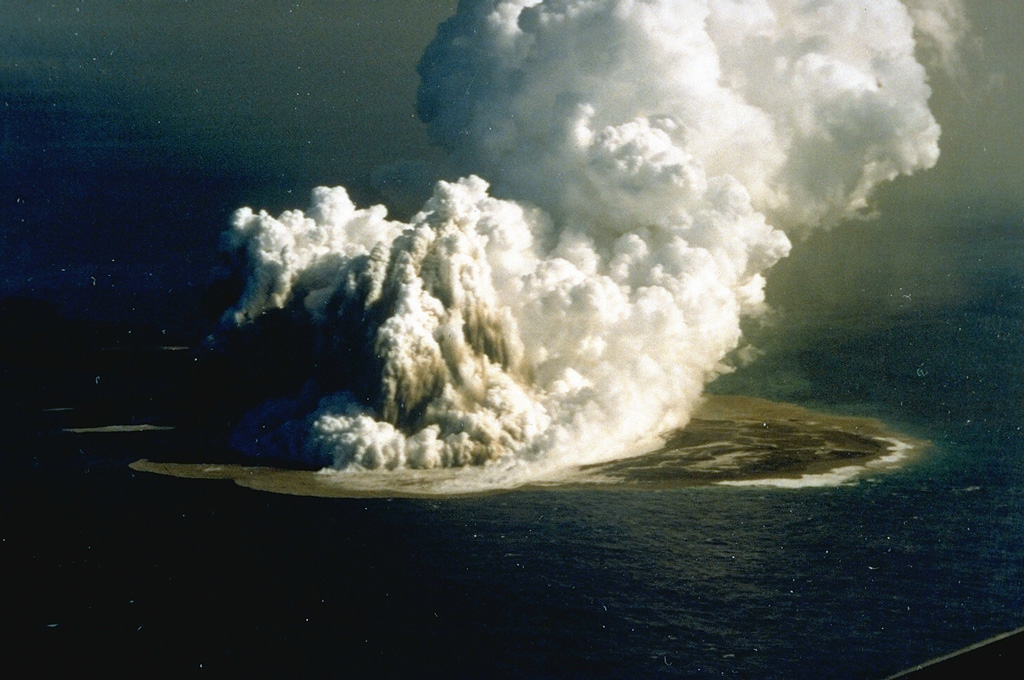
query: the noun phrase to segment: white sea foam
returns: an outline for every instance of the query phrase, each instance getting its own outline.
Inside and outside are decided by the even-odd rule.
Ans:
[[[172,426],[163,426],[151,424],[117,424],[113,425],[82,427],[75,427],[63,428],[62,431],[75,434],[89,434],[96,433],[100,434],[123,433],[163,431],[170,431],[176,428]]]
[[[803,474],[798,477],[780,477],[740,480],[727,480],[716,482],[720,486],[752,487],[797,488],[838,486],[850,483],[870,472],[895,467],[906,458],[915,448],[914,444],[889,437],[879,437],[876,439],[889,443],[887,454],[870,460],[861,465],[842,466],[822,473],[812,474]]]

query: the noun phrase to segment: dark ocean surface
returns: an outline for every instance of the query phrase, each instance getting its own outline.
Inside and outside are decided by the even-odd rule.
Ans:
[[[3,480],[3,562],[10,567],[6,637],[39,668],[65,665],[182,674],[189,672],[375,676],[416,673],[425,676],[876,678],[1024,624],[1024,450],[1021,433],[1022,369],[1020,292],[1000,301],[895,320],[883,330],[834,337],[826,331],[800,351],[772,354],[713,385],[714,392],[746,391],[884,419],[899,430],[934,442],[929,451],[900,469],[830,489],[699,488],[640,492],[544,490],[445,500],[299,498],[255,492],[224,482],[185,480],[135,473],[126,466],[140,456],[199,461],[229,457],[217,438],[198,429],[110,434],[61,432],[61,428],[117,422],[176,423],[170,403],[181,397],[190,351],[106,350],[73,357],[79,376],[65,366],[5,365],[5,376],[25,397],[6,424],[8,471]]]

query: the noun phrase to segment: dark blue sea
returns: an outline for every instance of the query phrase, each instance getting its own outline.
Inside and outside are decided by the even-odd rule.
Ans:
[[[875,331],[805,330],[796,350],[770,350],[759,361],[712,385],[712,391],[755,393],[836,412],[878,416],[900,431],[933,442],[925,453],[898,469],[834,488],[777,489],[708,487],[661,491],[518,490],[484,497],[427,500],[302,498],[251,491],[226,482],[175,479],[132,472],[127,463],[142,456],[202,460],[227,455],[200,430],[73,434],[61,430],[91,408],[90,418],[151,406],[147,422],[172,422],[175,378],[190,358],[188,351],[102,350],[37,366],[5,366],[8,380],[28,380],[17,420],[8,418],[3,485],[2,560],[9,570],[5,625],[14,650],[41,669],[73,661],[81,668],[186,674],[384,677],[418,676],[568,678],[877,678],[1024,624],[1024,450],[1021,427],[1024,306],[1020,288],[1007,287],[986,302],[893,318]]]

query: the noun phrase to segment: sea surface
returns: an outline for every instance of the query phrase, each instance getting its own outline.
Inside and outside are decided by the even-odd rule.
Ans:
[[[211,426],[178,428],[195,388],[182,378],[195,358],[189,349],[154,347],[151,339],[127,340],[123,332],[53,321],[48,359],[24,360],[33,334],[5,342],[4,386],[20,396],[5,417],[7,471],[2,481],[2,562],[9,567],[4,638],[40,671],[62,665],[176,675],[256,673],[261,675],[375,677],[418,676],[568,678],[883,678],[906,667],[1024,624],[1024,446],[1022,440],[1024,293],[1005,279],[986,301],[896,315],[856,332],[848,328],[805,329],[788,350],[769,347],[762,359],[711,385],[711,391],[786,400],[832,413],[878,418],[897,431],[931,444],[900,467],[829,487],[544,488],[473,497],[420,499],[299,497],[254,491],[221,481],[179,479],[135,472],[128,465],[140,457],[198,462],[232,458]],[[122,424],[121,431],[89,429]]]

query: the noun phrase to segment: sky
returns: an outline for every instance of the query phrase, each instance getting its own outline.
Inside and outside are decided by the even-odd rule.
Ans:
[[[431,146],[416,113],[417,64],[439,21],[453,12],[456,2],[212,2],[117,0],[0,3],[0,295],[54,300],[70,315],[170,321],[190,318],[219,261],[218,243],[233,210],[244,204],[276,211],[306,205],[312,186],[344,184],[360,204],[394,197],[381,180],[389,166],[408,160],[438,167],[444,154]],[[768,301],[791,321],[817,325],[855,318],[859,324],[907,310],[909,304],[948,305],[991,294],[990,284],[1020,280],[1024,139],[1020,134],[1024,85],[1019,30],[1024,23],[1024,6],[999,0],[969,2],[970,30],[958,72],[931,69],[932,109],[942,128],[938,166],[879,189],[874,196],[879,218],[843,224],[795,241],[792,253],[770,272]],[[416,198],[398,197],[397,213],[408,213]]]

